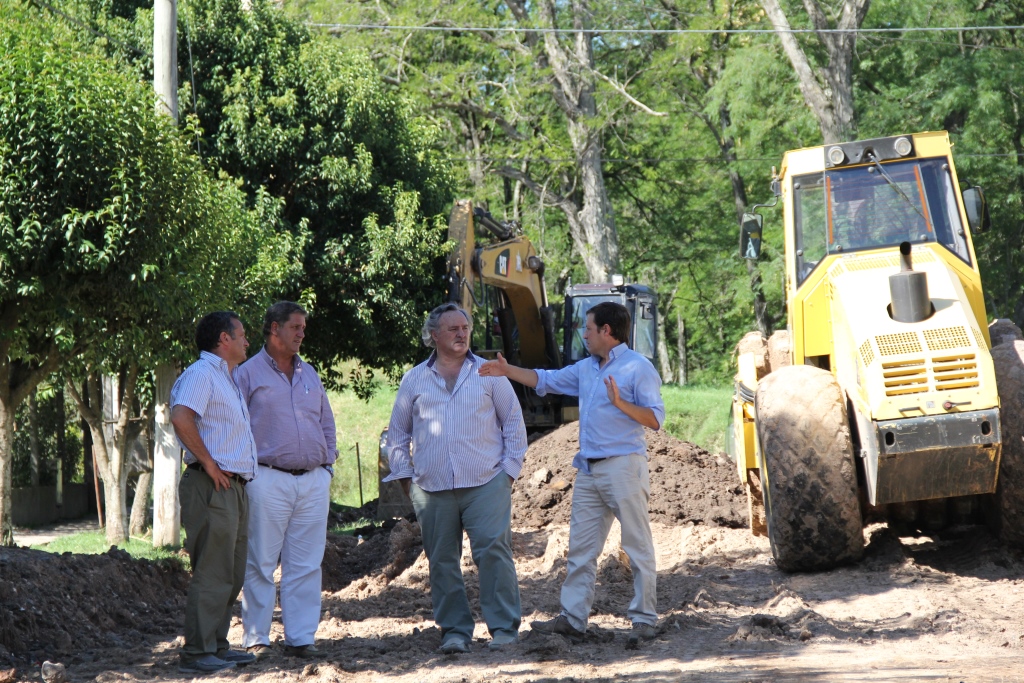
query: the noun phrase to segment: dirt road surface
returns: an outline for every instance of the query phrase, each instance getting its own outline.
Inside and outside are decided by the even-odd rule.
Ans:
[[[597,596],[586,640],[579,644],[530,632],[529,621],[556,615],[568,536],[567,507],[571,494],[573,430],[567,426],[533,443],[515,494],[514,544],[525,615],[519,643],[497,652],[488,651],[486,628],[479,622],[470,655],[438,655],[439,633],[431,619],[426,564],[415,523],[403,522],[365,538],[331,537],[324,565],[324,614],[317,637],[327,657],[314,663],[283,655],[281,624],[274,624],[275,656],[264,662],[204,680],[432,683],[547,683],[577,681],[722,681],[727,683],[869,681],[1019,681],[1024,679],[1024,556],[994,540],[982,526],[959,526],[932,535],[900,535],[881,523],[866,528],[867,553],[860,564],[816,574],[783,574],[773,564],[767,541],[753,536],[744,527],[745,506],[730,462],[662,434],[651,437],[652,518],[658,557],[659,635],[636,650],[626,649],[626,608],[632,595],[632,578],[619,555],[616,525],[599,564]],[[191,680],[177,671],[177,652],[187,575],[173,565],[133,560],[117,550],[102,556],[55,555],[24,549],[0,549],[0,680],[37,680],[43,659],[64,663],[70,681]],[[472,603],[478,586],[467,546],[462,562]],[[242,630],[237,618],[230,635],[237,644]]]

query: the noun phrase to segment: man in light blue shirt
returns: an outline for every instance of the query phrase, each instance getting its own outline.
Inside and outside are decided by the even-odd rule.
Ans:
[[[384,481],[399,481],[411,499],[419,523],[428,560],[434,619],[442,633],[441,653],[469,653],[475,624],[466,593],[461,563],[463,529],[469,537],[472,557],[479,570],[481,612],[492,638],[487,647],[496,650],[516,642],[521,619],[521,603],[511,546],[511,486],[520,473],[527,448],[526,432],[520,405],[508,379],[480,377],[478,370],[484,362],[469,350],[471,325],[468,314],[452,302],[435,308],[428,316],[422,332],[423,344],[435,348],[429,359],[411,369],[403,378],[396,398],[388,430],[387,449],[391,473]]]
[[[559,370],[532,370],[509,365],[501,355],[480,367],[481,376],[503,376],[536,389],[539,396],[551,392],[580,397],[580,449],[572,463],[578,470],[574,485],[566,578],[561,589],[561,614],[553,620],[532,622],[532,629],[544,633],[558,633],[579,641],[584,635],[595,594],[597,559],[602,552],[613,518],[620,520],[623,549],[629,558],[636,592],[627,612],[632,624],[627,646],[636,647],[641,640],[656,636],[656,564],[648,511],[649,478],[644,427],[659,429],[664,419],[664,407],[660,393],[661,379],[647,358],[627,347],[631,319],[625,306],[607,301],[589,309],[584,337],[591,357]]]

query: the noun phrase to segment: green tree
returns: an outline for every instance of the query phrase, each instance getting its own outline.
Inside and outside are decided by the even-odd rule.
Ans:
[[[132,406],[135,380],[153,361],[194,356],[186,349],[193,321],[209,306],[251,298],[269,284],[264,274],[281,270],[262,266],[284,250],[274,232],[275,214],[247,209],[244,195],[228,181],[213,180],[188,148],[189,140],[155,111],[152,90],[55,22],[31,9],[5,7],[0,12],[0,44],[6,57],[0,65],[0,477],[0,528],[3,542],[11,542],[11,442],[15,409],[36,385],[63,362],[70,373],[77,367],[126,368],[125,403]],[[132,432],[127,409],[114,444],[107,444],[92,420],[98,467],[105,484],[109,522],[106,535],[112,544],[126,539],[124,458]]]
[[[414,115],[410,103],[384,83],[366,53],[325,37],[314,37],[269,1],[256,0],[245,10],[238,0],[196,0],[184,8],[190,32],[183,31],[179,54],[191,54],[191,62],[180,60],[184,104],[195,100],[203,155],[208,164],[239,178],[250,199],[263,190],[283,200],[282,219],[287,226],[310,233],[304,260],[304,277],[296,285],[277,291],[280,296],[303,300],[314,311],[316,332],[304,344],[305,353],[334,381],[336,361],[354,357],[372,366],[389,368],[393,374],[419,354],[417,333],[422,313],[437,302],[443,289],[444,219],[452,194],[453,176],[436,149],[436,130]]]

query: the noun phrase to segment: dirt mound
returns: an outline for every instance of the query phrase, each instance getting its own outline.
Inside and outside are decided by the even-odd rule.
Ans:
[[[651,480],[650,513],[652,521],[670,525],[689,521],[714,526],[741,528],[746,526],[746,497],[738,481],[735,466],[722,456],[712,454],[690,443],[679,440],[662,431],[647,430],[647,442]],[[571,490],[575,475],[571,462],[579,447],[578,424],[574,422],[552,431],[533,441],[527,452],[522,475],[513,492],[513,525],[540,528],[552,523],[568,524],[571,510]]]
[[[345,588],[354,582],[369,576],[382,575],[385,581],[390,581],[411,565],[422,550],[422,541],[418,524],[401,519],[366,537],[329,534],[322,569],[322,590],[334,592]]]
[[[112,549],[103,555],[60,555],[24,548],[0,548],[0,663],[8,665],[71,655],[95,648],[127,648],[146,641],[148,636],[166,637],[181,630],[189,575],[178,562],[135,560],[122,550]]]

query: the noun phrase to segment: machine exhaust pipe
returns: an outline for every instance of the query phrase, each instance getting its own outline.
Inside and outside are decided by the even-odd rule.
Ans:
[[[901,271],[889,277],[891,299],[890,314],[893,319],[899,322],[913,323],[922,321],[932,316],[933,308],[929,297],[926,273],[913,270],[911,256],[911,244],[903,241],[900,245],[900,253]]]

